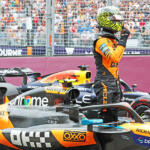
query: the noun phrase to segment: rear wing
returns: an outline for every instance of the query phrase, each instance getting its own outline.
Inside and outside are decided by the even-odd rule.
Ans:
[[[29,68],[0,68],[0,76],[12,77],[23,76],[23,74],[30,75],[39,74],[41,73],[35,72]]]
[[[36,80],[36,78],[41,76],[41,73],[37,72],[35,72],[29,68],[0,68],[0,82],[5,82],[5,77],[23,77],[23,84],[26,84],[27,82],[27,81],[28,76],[31,80],[32,81]]]

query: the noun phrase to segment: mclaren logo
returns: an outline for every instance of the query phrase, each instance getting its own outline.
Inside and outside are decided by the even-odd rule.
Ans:
[[[86,140],[86,132],[71,131],[65,131],[63,137],[64,141],[78,142],[85,142]]]

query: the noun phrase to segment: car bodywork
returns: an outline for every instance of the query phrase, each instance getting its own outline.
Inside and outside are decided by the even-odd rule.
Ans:
[[[134,85],[131,87],[124,81],[120,79],[120,82],[122,90],[123,96],[122,101],[124,102],[128,102],[132,107],[134,109],[141,115],[143,115],[143,112],[148,109],[150,108],[150,94],[145,92],[136,91],[135,89],[135,85]],[[95,84],[91,82],[86,84],[78,85],[74,88],[76,88],[78,89],[80,94],[79,95],[76,100],[77,103],[83,105],[89,105],[93,103],[96,99],[96,97],[93,86]]]
[[[50,74],[47,74],[43,76],[41,76],[41,74],[37,72],[32,71],[30,68],[1,68],[0,71],[0,103],[8,102],[9,101],[18,95],[22,93],[36,88],[48,86],[57,84],[58,86],[58,80],[65,79],[76,79],[73,83],[73,85],[76,85],[85,83],[90,82],[92,74],[90,70],[89,72],[87,69],[87,66],[83,65],[77,67],[81,68],[78,70],[67,70],[54,73]],[[22,85],[18,86],[15,85],[11,83],[6,82],[5,78],[7,77],[23,77]]]
[[[43,76],[42,77],[40,73],[34,72],[32,70],[24,68],[20,69],[16,68],[10,71],[4,69],[2,72],[6,74],[2,76],[23,76],[23,80],[22,85],[17,87],[9,83],[3,82],[2,82],[0,87],[1,97],[1,101],[6,102],[8,102],[13,99],[13,105],[30,105],[51,106],[60,103],[73,103],[82,105],[82,106],[94,104],[96,100],[96,96],[93,87],[94,82],[91,82],[92,73],[88,70],[88,66],[82,65],[81,65],[79,70],[68,70]],[[146,109],[150,108],[150,97],[149,93],[137,91],[135,89],[136,85],[132,85],[132,87],[129,86],[125,81],[121,80],[120,79],[121,88],[122,86],[123,97],[122,101],[127,102],[141,115],[143,115],[143,113]],[[27,82],[27,78],[29,78],[31,82]]]
[[[128,103],[120,103],[114,104],[98,105],[88,106],[82,107],[78,105],[63,105],[48,107],[39,107],[34,106],[30,107],[22,106],[11,106],[7,103],[0,106],[0,150],[11,150],[15,149],[24,150],[35,150],[39,149],[44,150],[71,150],[94,150],[126,150],[124,149],[133,150],[148,150],[150,147],[150,138],[149,134],[150,130],[150,122],[144,122],[140,116],[134,111]],[[105,108],[114,108],[123,110],[128,111],[132,115],[133,119],[129,118],[119,118],[118,122],[103,123],[103,120],[99,118],[95,118],[89,119],[86,115],[85,117],[85,112],[92,110],[96,110],[100,111]]]
[[[24,90],[24,88],[27,84],[29,78],[30,82],[32,82],[36,81],[41,75],[41,74],[37,72],[33,72],[30,68],[0,68],[0,103],[8,102],[6,101],[7,97],[10,101],[12,99],[23,92]],[[9,78],[15,77],[15,78],[19,77],[23,77],[22,84],[23,85],[17,86],[15,85],[6,81],[7,76]]]
[[[90,83],[82,84],[74,86],[70,85],[73,81],[69,79],[69,80],[61,80],[61,85],[54,85],[36,88],[32,90],[30,90],[19,95],[13,99],[11,100],[9,104],[15,106],[20,106],[24,105],[29,106],[51,106],[56,105],[60,103],[67,104],[78,104],[82,106],[93,105],[96,103],[96,96],[94,92],[93,85],[93,83]],[[148,109],[149,108],[150,98],[149,94],[147,93],[142,94],[144,93],[137,92],[137,96],[135,90],[134,92],[124,92],[122,101],[127,102],[141,115],[143,115],[144,111]],[[65,82],[63,83],[62,83],[63,81]],[[67,84],[68,82],[69,86]],[[133,94],[133,98],[132,96]]]

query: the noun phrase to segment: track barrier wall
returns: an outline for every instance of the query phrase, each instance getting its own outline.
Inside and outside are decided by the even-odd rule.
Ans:
[[[58,56],[56,57],[7,57],[1,57],[0,60],[0,68],[5,68],[24,67],[28,67],[37,72],[39,72],[43,75],[64,70],[73,69],[78,69],[77,66],[82,65],[88,65],[90,66],[89,70],[92,71],[92,79],[93,81],[96,73],[96,70],[93,56]],[[122,79],[128,83],[129,85],[136,84],[137,84],[137,86],[136,90],[144,91],[146,92],[150,92],[150,71],[149,67],[150,61],[150,56],[124,56],[119,65],[120,69],[119,72],[121,80]]]
[[[45,56],[46,54],[46,50],[45,46],[33,46],[35,47],[27,46],[29,47],[23,46],[0,46],[0,57],[20,57],[33,56],[37,57],[40,56]],[[65,55],[72,56],[77,56],[84,55],[84,56],[88,55],[88,56],[93,54],[93,47],[91,48],[92,47],[87,48],[83,47],[73,47],[75,48],[60,46],[55,46],[53,55],[56,56],[67,56]],[[150,49],[144,48],[127,48],[125,52],[124,51],[124,55],[150,55]]]
[[[132,1],[130,0],[36,0],[0,0],[0,56],[4,56],[8,57],[15,56],[22,56],[20,57],[29,56],[50,56],[75,55],[87,55],[91,54],[91,50],[93,46],[93,41],[100,35],[96,28],[97,24],[96,17],[97,19],[97,10],[100,8],[113,5],[118,7],[122,13],[124,19],[124,23],[129,29],[131,34],[128,39],[127,46],[130,50],[125,53],[132,54],[142,54],[140,55],[150,54],[150,30],[149,32],[150,24],[150,15],[149,11],[150,1],[146,0],[141,1],[141,0]],[[119,32],[118,37],[119,39]]]

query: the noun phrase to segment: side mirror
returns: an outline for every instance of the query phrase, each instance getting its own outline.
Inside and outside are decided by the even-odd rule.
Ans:
[[[0,87],[0,104],[6,103],[5,102],[5,100],[3,99],[7,91],[8,90],[4,87]]]
[[[7,88],[3,87],[0,87],[0,97],[6,96],[5,95],[7,91]]]
[[[137,84],[133,84],[132,87],[133,91],[136,91],[134,90],[137,86]]]

